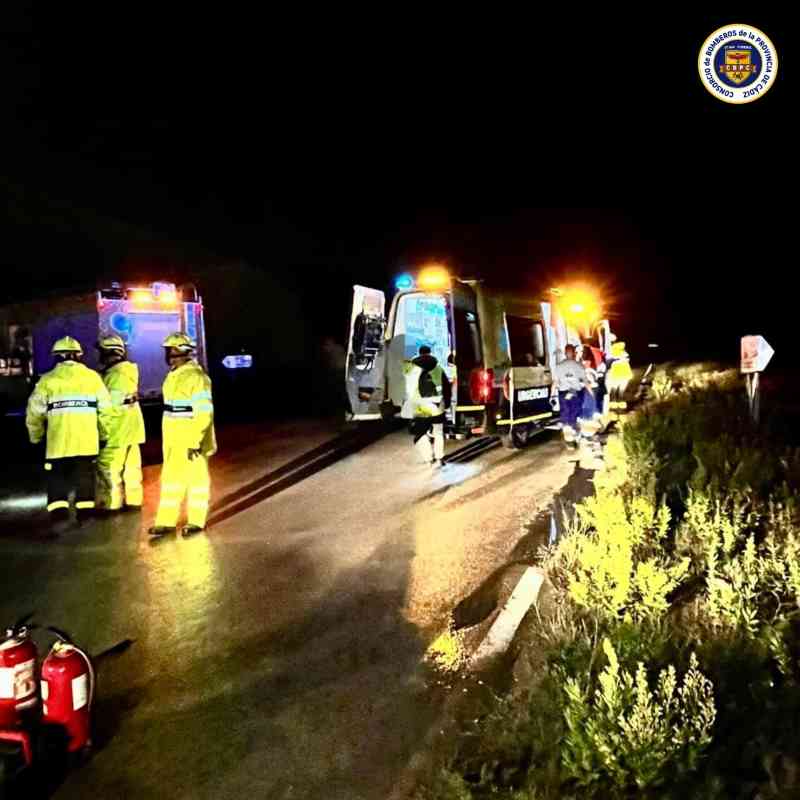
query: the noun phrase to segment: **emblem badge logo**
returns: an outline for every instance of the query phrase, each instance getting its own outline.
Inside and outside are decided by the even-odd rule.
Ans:
[[[758,29],[748,25],[732,24],[718,29],[708,36],[701,48],[698,58],[698,70],[702,83],[710,93],[723,102],[737,104],[753,102],[765,94],[774,84],[778,69],[778,57],[774,46],[768,36]]]

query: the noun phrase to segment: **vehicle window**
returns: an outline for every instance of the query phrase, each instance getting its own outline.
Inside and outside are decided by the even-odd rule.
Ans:
[[[513,366],[517,367],[526,366],[543,366],[545,362],[544,332],[541,322],[523,317],[516,317],[506,315],[506,324],[508,329],[509,347]]]
[[[476,316],[473,312],[455,307],[454,314],[454,319],[456,343],[456,362],[460,372],[470,370],[482,366],[482,357],[479,332]]]
[[[404,357],[408,359],[414,358],[418,353],[420,346],[427,345],[441,365],[445,365],[450,351],[450,339],[448,327],[446,299],[442,296],[429,294],[409,294],[400,299],[394,332],[395,336],[404,335]]]
[[[546,352],[543,326],[541,322],[538,321],[534,323],[533,331],[534,357],[538,360],[544,365]]]

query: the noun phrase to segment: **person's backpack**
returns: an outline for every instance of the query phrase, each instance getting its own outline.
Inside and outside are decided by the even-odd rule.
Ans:
[[[437,397],[438,395],[438,391],[429,371],[423,370],[419,378],[418,389],[420,397],[424,398]]]

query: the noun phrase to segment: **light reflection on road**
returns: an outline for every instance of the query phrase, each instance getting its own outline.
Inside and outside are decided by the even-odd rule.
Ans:
[[[215,632],[219,623],[219,611],[223,597],[220,572],[215,546],[203,533],[185,540],[177,536],[170,537],[154,546],[143,537],[139,552],[149,565],[143,573],[146,601],[139,607],[145,618],[139,622],[145,645],[142,649],[144,659],[151,662],[146,672],[165,675],[176,672],[175,663],[186,665],[213,653]],[[166,685],[157,703],[163,708],[168,705],[174,709],[191,705],[199,699],[194,693],[177,692]]]
[[[414,546],[414,556],[410,564],[407,589],[403,613],[406,620],[417,627],[423,627],[438,616],[438,606],[442,596],[458,595],[464,575],[469,573],[469,564],[465,562],[467,552],[458,539],[469,526],[476,511],[469,506],[449,507],[449,491],[484,471],[485,466],[479,462],[446,464],[432,475],[430,486],[436,492],[413,509],[412,523]]]

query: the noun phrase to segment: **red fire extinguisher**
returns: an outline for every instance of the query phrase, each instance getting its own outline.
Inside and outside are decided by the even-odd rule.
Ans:
[[[30,637],[30,628],[25,617],[6,630],[5,634],[0,640],[0,729],[14,729],[23,724],[26,711],[34,708],[38,702],[38,687],[36,677],[37,648]]]
[[[44,724],[60,726],[65,732],[68,738],[67,751],[73,754],[91,747],[91,731],[90,716],[95,688],[95,673],[89,656],[72,642],[66,634],[54,628],[49,628],[58,638],[42,664],[41,677],[41,689],[43,708],[42,720]]]

